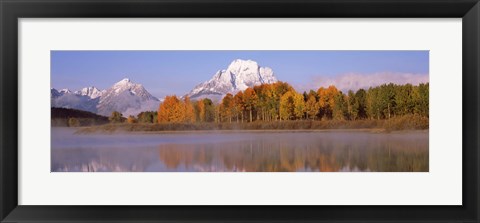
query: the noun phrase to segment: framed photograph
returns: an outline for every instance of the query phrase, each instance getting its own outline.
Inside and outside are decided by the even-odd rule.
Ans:
[[[479,24],[480,6],[476,0],[458,1],[429,0],[399,1],[384,0],[376,1],[194,1],[101,1],[79,0],[49,1],[6,1],[0,2],[1,20],[1,37],[0,188],[0,222],[186,222],[276,222],[280,221],[317,222],[479,222],[479,215],[479,81]]]

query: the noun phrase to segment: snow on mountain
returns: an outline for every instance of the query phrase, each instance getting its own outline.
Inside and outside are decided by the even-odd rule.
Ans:
[[[96,112],[96,105],[98,104],[98,100],[93,100],[89,97],[88,96],[78,95],[73,93],[69,90],[67,89],[63,89],[59,91],[54,88],[51,88],[51,107],[59,107],[76,109],[88,111],[92,112]]]
[[[93,86],[91,87],[86,87],[78,91],[73,92],[78,95],[87,96],[93,99],[100,97],[104,92],[105,91],[100,91],[100,90]]]
[[[61,96],[64,95],[57,90],[55,88],[51,88],[51,98],[56,98]]]
[[[161,100],[153,96],[140,84],[133,83],[130,79],[126,78],[118,82],[108,89],[102,91],[94,87],[87,87],[73,93],[68,89],[63,89],[59,91],[53,88],[51,90],[51,106],[56,107],[73,108],[88,111],[102,115],[109,116],[114,111],[121,112],[124,116],[135,115],[143,111],[153,111],[157,110]],[[219,100],[228,93],[234,94],[247,88],[266,83],[278,82],[271,68],[265,67],[260,67],[255,61],[237,59],[232,62],[226,70],[219,70],[210,80],[198,85],[190,92],[186,95],[193,99],[198,99],[207,97],[215,101]]]
[[[68,108],[82,110],[91,112],[95,113],[97,112],[98,98],[94,99],[89,98],[91,97],[70,93],[66,93],[59,96],[51,99],[51,107],[55,107]]]
[[[54,88],[51,88],[51,96],[52,98],[56,98],[64,95],[71,94],[85,95],[86,94],[81,94],[81,92],[79,91],[75,91],[77,92],[72,93],[72,91],[68,89],[64,89],[58,90]]]
[[[244,60],[238,59],[231,62],[231,63],[226,70],[219,70],[211,79],[196,86],[186,95],[193,99],[203,98],[207,97],[214,100],[218,100],[228,93],[234,94],[247,88],[266,83],[273,83],[278,81],[274,75],[273,70],[268,67],[260,67],[257,62],[250,60]]]
[[[126,78],[114,84],[111,88],[101,91],[94,87],[87,87],[73,93],[67,89],[61,90],[59,91],[53,88],[51,90],[51,106],[78,109],[88,111],[102,115],[109,116],[114,111],[120,112],[125,116],[134,115],[134,116],[143,111],[153,111],[157,110],[160,103],[160,100],[153,96],[140,84],[133,83],[128,79]]]
[[[64,94],[68,94],[73,93],[68,89],[61,89],[59,92],[59,93]]]
[[[151,95],[141,84],[137,84],[132,82],[127,78],[126,78],[116,83],[110,88],[105,91],[100,98],[99,104],[97,107],[99,114],[104,115],[110,115],[113,111],[117,111],[121,112],[125,116],[132,115],[136,115],[142,111],[153,111],[157,110],[160,103],[159,99]]]

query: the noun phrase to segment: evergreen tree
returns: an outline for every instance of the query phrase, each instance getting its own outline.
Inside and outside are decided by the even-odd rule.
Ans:
[[[357,113],[356,117],[360,119],[365,119],[369,116],[367,116],[366,105],[366,96],[367,94],[365,90],[363,89],[359,89],[355,94],[355,102],[354,106]]]

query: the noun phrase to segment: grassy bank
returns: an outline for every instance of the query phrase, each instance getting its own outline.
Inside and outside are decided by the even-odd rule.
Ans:
[[[121,131],[134,132],[149,132],[172,131],[182,131],[235,130],[317,130],[340,129],[379,129],[385,131],[414,130],[424,130],[429,128],[429,121],[427,117],[415,116],[412,115],[394,118],[387,120],[357,120],[353,121],[339,120],[315,121],[306,121],[302,120],[292,121],[262,122],[240,123],[171,123],[149,124],[138,123],[132,124],[123,123],[121,124],[110,124],[95,126],[81,128],[78,133],[111,132]]]

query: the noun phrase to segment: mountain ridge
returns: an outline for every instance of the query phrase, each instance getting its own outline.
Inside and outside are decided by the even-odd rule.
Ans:
[[[140,84],[134,83],[127,78],[125,78],[114,84],[109,88],[104,90],[100,90],[94,86],[82,88],[83,89],[73,92],[68,89],[63,89],[59,91],[54,88],[51,88],[51,107],[55,107],[77,109],[92,112],[101,115],[109,116],[114,111],[121,112],[124,116],[135,115],[142,111],[153,111],[157,110],[160,103],[160,100],[152,95]]]
[[[51,107],[57,107],[74,109],[78,109],[95,113],[100,115],[109,116],[114,111],[121,112],[124,116],[135,115],[143,111],[157,111],[162,100],[157,98],[152,95],[140,84],[132,82],[129,78],[125,78],[115,83],[108,89],[101,90],[93,86],[83,88],[74,92],[66,88],[61,90],[51,89]],[[274,83],[278,81],[271,68],[259,66],[256,61],[250,60],[236,59],[231,62],[227,68],[216,72],[211,79],[203,82],[197,85],[189,92],[182,97],[183,99],[187,96],[194,100],[205,98],[209,98],[216,102],[220,101],[228,93],[234,94],[238,92],[257,85]]]

